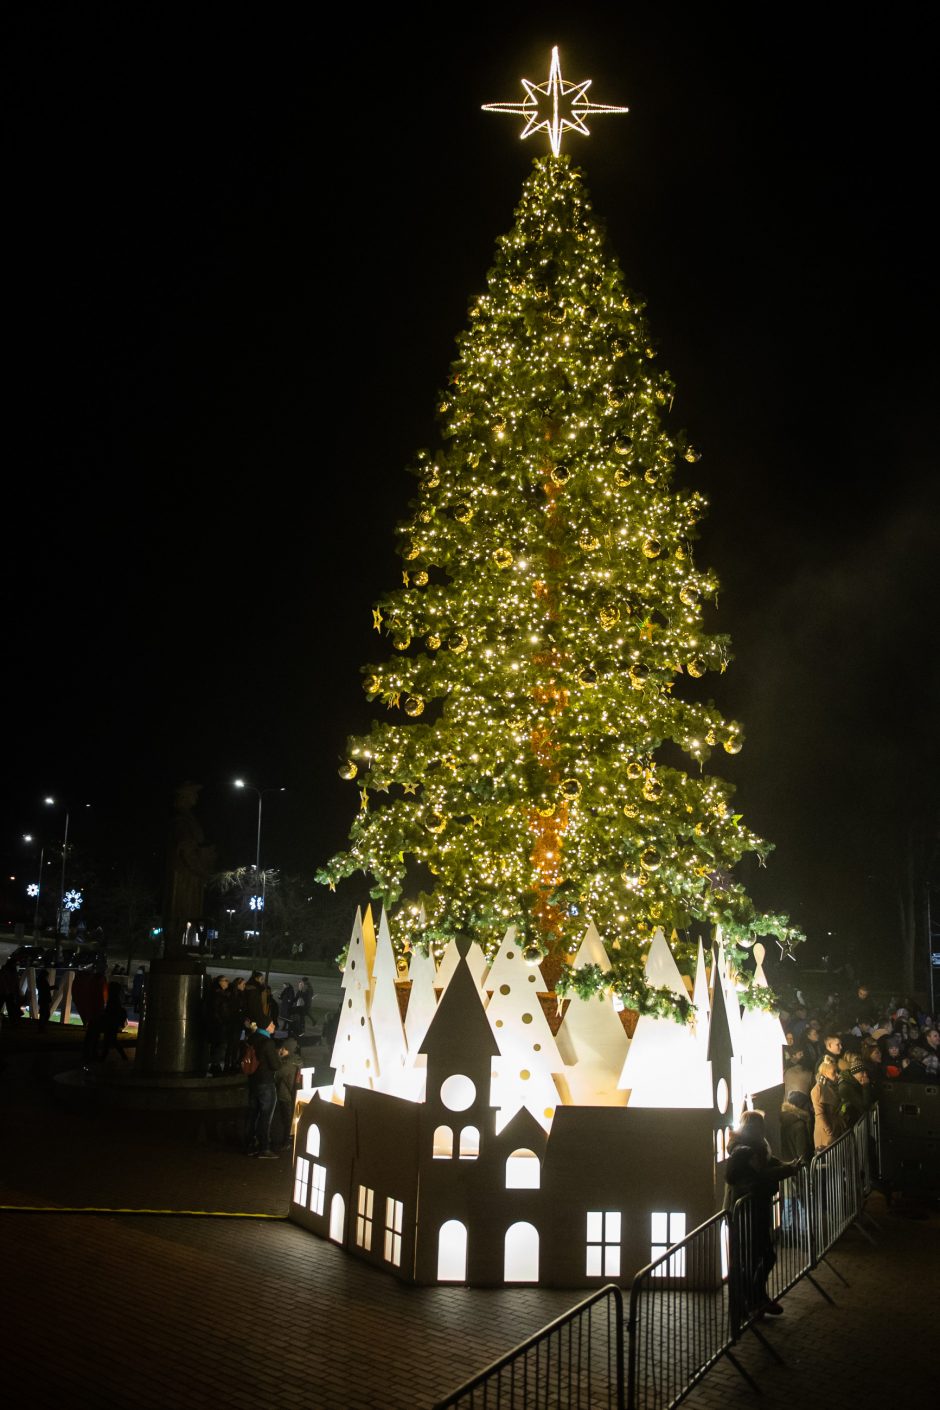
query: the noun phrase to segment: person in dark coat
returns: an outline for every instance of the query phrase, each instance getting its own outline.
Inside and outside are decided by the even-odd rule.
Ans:
[[[725,1208],[734,1211],[732,1218],[732,1288],[739,1316],[758,1313],[781,1316],[783,1308],[767,1296],[766,1281],[776,1262],[773,1234],[773,1197],[781,1181],[796,1173],[799,1164],[779,1161],[773,1155],[765,1134],[764,1112],[753,1110],[743,1112],[739,1125],[730,1137],[725,1172],[726,1185]],[[735,1210],[740,1200],[747,1201]]]
[[[206,1008],[206,1030],[209,1050],[208,1057],[208,1076],[223,1075],[228,1042],[229,986],[230,982],[228,976],[220,975],[215,978],[209,992]]]
[[[840,1073],[837,1084],[842,1113],[847,1127],[852,1127],[862,1118],[871,1105],[871,1090],[867,1071],[861,1058],[851,1058],[847,1070]]]
[[[279,1010],[269,985],[265,983],[262,971],[254,971],[245,987],[245,997],[247,1009],[247,1017],[259,1027],[266,1028],[269,1022],[274,1021],[276,1026]]]
[[[20,982],[16,962],[11,956],[4,964],[0,970],[0,1016],[5,1006],[8,1018],[11,1024],[19,1022],[21,1015],[21,1003]]]
[[[814,1116],[809,1095],[800,1088],[787,1091],[786,1099],[781,1106],[780,1124],[781,1134],[781,1147],[783,1159],[791,1163],[807,1163],[812,1159],[814,1152],[813,1130],[814,1126]]]
[[[277,1103],[276,1114],[276,1136],[272,1143],[278,1149],[287,1149],[290,1145],[297,1086],[297,1075],[301,1062],[299,1044],[295,1038],[288,1036],[278,1050],[279,1066],[276,1078]]]
[[[257,1068],[248,1078],[249,1101],[247,1150],[252,1154],[263,1159],[278,1158],[271,1148],[271,1127],[277,1099],[276,1079],[280,1061],[274,1040],[275,1023],[272,1018],[266,1026],[258,1026],[249,1040],[257,1055]]]
[[[36,980],[36,989],[40,1028],[44,1028],[48,1025],[51,1011],[52,985],[50,981],[50,971],[46,968],[40,968],[37,973]]]
[[[127,1063],[127,1055],[119,1041],[119,1036],[127,1024],[127,1013],[123,1003],[123,988],[118,984],[112,983],[109,987],[108,999],[99,1021],[102,1040],[100,1058],[103,1062],[112,1047],[117,1051],[122,1061]]]
[[[140,964],[133,978],[131,996],[131,1007],[140,1019],[142,1012],[143,997],[146,984],[147,974],[144,966]]]
[[[288,1023],[288,1030],[293,1036],[298,1038],[304,1034],[310,1011],[313,995],[306,977],[300,977],[298,985],[289,1014]]]

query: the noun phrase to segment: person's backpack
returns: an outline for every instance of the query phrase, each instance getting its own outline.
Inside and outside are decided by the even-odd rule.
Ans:
[[[259,1067],[259,1063],[257,1051],[253,1043],[249,1042],[245,1042],[242,1046],[242,1053],[239,1064],[241,1072],[245,1075],[249,1077],[257,1071]]]

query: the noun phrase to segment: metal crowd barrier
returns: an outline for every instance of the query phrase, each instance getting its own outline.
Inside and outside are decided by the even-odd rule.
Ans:
[[[730,1288],[727,1278],[730,1257],[727,1215],[719,1212],[635,1276],[630,1295],[627,1410],[653,1410],[676,1403],[731,1346]]]
[[[881,1173],[879,1120],[877,1105],[846,1134],[781,1183],[772,1200],[741,1199],[730,1213],[717,1213],[635,1275],[630,1292],[626,1376],[624,1366],[622,1295],[616,1285],[605,1287],[497,1361],[436,1406],[435,1410],[596,1410],[672,1410],[724,1355],[744,1378],[758,1391],[732,1350],[745,1329],[764,1339],[756,1324],[768,1302],[776,1302],[803,1278],[809,1279],[825,1299],[833,1301],[812,1275],[834,1244],[853,1223],[869,1238],[861,1224],[864,1202]]]
[[[625,1410],[623,1294],[613,1283],[601,1289],[525,1341],[435,1405],[434,1410],[455,1407],[459,1410]]]

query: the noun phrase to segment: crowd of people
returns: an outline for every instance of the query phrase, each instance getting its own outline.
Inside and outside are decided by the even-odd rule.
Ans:
[[[940,1031],[935,1017],[920,1010],[912,1000],[908,1005],[878,1005],[866,983],[859,983],[848,1002],[832,996],[818,1017],[800,1001],[780,1014],[786,1035],[784,1078],[785,1099],[781,1111],[781,1143],[784,1159],[801,1161],[828,1147],[865,1114],[887,1084],[898,1082],[937,1082],[940,1077]]]

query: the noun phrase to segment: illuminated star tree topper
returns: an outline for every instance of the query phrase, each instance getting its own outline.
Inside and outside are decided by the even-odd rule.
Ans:
[[[548,81],[542,84],[536,84],[526,79],[521,80],[526,92],[526,99],[520,103],[494,103],[482,105],[484,110],[519,115],[527,120],[521,136],[525,138],[536,132],[545,130],[548,134],[553,155],[559,157],[563,133],[567,130],[577,131],[584,135],[591,135],[584,119],[588,114],[627,113],[628,107],[593,103],[586,96],[592,80],[571,83],[562,77],[558,46],[553,49]]]

